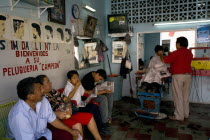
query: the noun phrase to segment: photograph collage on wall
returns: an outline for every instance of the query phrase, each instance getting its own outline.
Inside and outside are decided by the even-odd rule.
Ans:
[[[72,33],[70,28],[66,28],[64,25],[60,25],[54,24],[50,22],[47,23],[30,20],[24,18],[13,16],[11,16],[6,14],[0,13],[0,40],[5,40],[30,41],[43,42],[62,43],[66,43],[68,44],[72,43]]]
[[[1,70],[0,77],[12,76],[16,76],[25,73],[34,73],[38,72],[41,73],[50,70],[50,72],[60,71],[66,67],[70,68],[74,68],[74,50],[73,37],[70,29],[63,25],[57,25],[57,24],[41,22],[33,20],[28,20],[24,18],[13,16],[8,16],[10,15],[0,13],[0,51],[2,52],[0,56],[0,60],[7,60],[1,62],[0,66]],[[57,69],[54,71],[52,70]]]

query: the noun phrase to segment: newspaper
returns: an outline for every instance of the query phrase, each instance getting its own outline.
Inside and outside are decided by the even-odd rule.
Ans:
[[[93,90],[91,95],[90,93],[90,95],[85,101],[81,101],[78,105],[80,106],[78,107],[84,107],[88,104],[91,99],[97,97],[97,95],[98,91],[103,90],[108,90],[112,92],[114,92],[114,82],[109,81],[105,81],[107,82],[104,82],[100,84],[98,84]]]
[[[110,81],[105,81],[107,82],[104,82],[96,86],[97,90],[97,91],[104,90],[108,90],[112,92],[113,94],[114,90],[114,82]]]

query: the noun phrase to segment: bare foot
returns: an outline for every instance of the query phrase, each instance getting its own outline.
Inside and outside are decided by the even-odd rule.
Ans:
[[[177,121],[182,121],[184,120],[179,120],[175,118],[177,117],[173,116],[169,116],[169,119]]]

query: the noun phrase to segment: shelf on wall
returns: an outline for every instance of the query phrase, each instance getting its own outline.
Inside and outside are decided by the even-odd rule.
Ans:
[[[91,37],[83,36],[75,36],[79,39],[82,40],[89,39],[93,39]]]
[[[108,34],[108,36],[113,37],[126,37],[124,36],[128,33],[111,33],[113,34]],[[129,35],[132,36],[133,36],[133,32],[129,32]]]
[[[38,15],[39,19],[40,17],[47,9],[48,8],[54,7],[53,2],[52,0],[10,0],[11,11],[13,11],[14,7],[21,1],[25,3],[27,3],[31,5],[36,6],[38,10]]]

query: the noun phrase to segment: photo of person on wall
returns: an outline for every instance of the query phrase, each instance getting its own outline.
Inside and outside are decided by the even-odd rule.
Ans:
[[[13,25],[14,33],[14,37],[17,39],[21,39],[22,41],[24,34],[24,21],[22,20],[17,19],[13,19]]]
[[[58,41],[64,41],[64,34],[62,29],[61,28],[57,28],[57,37]]]
[[[5,34],[5,25],[6,17],[2,15],[0,15],[0,40],[4,40],[6,39],[2,36]]]
[[[65,40],[66,42],[70,42],[72,39],[72,34],[70,29],[66,28],[65,29]]]
[[[53,38],[53,30],[51,26],[47,25],[45,25],[45,30],[46,36],[46,40],[52,40]]]
[[[31,24],[32,28],[33,39],[36,41],[41,41],[41,31],[40,27],[37,23],[33,23]]]

